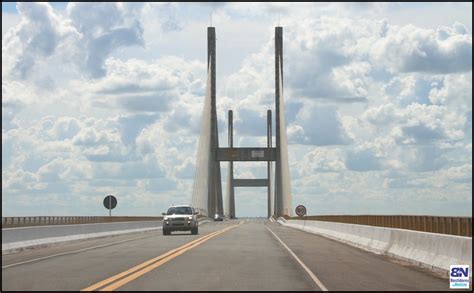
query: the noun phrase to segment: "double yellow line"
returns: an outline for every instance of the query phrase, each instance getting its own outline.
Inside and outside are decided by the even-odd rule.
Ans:
[[[182,246],[167,252],[161,255],[129,269],[125,271],[81,290],[82,291],[96,291],[101,288],[99,291],[111,291],[116,289],[151,271],[191,249],[205,242],[210,239],[236,227],[241,224],[240,222],[238,225],[233,225],[228,227],[211,233],[188,243]]]

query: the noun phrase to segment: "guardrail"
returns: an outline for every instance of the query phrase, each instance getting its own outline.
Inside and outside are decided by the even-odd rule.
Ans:
[[[136,216],[71,216],[33,216],[31,217],[2,217],[2,228],[22,227],[31,226],[54,225],[82,224],[95,223],[127,222],[132,221],[147,221],[162,220],[162,216],[153,217],[151,216],[144,216],[140,217]]]
[[[412,230],[435,233],[454,235],[472,237],[472,217],[452,217],[430,216],[420,216],[398,215],[389,216],[363,215],[329,215],[327,216],[286,217],[287,219],[302,220],[304,219],[309,220],[355,224],[393,228]]]

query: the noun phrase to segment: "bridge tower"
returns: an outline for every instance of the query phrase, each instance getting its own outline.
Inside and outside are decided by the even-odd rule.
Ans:
[[[229,143],[227,148],[219,147],[216,107],[216,60],[215,27],[208,27],[208,72],[206,92],[201,123],[201,128],[192,199],[192,206],[198,209],[202,215],[213,217],[216,213],[224,215],[221,180],[220,161],[229,161],[225,215],[230,218],[235,218],[235,205],[234,188],[241,186],[260,186],[267,187],[267,217],[274,216],[292,215],[290,179],[289,175],[288,153],[284,107],[283,82],[283,32],[282,27],[275,27],[275,106],[276,146],[272,148],[272,119],[271,110],[267,111],[267,147],[233,148],[233,112],[229,109],[228,139]],[[235,179],[233,173],[233,161],[258,161],[267,162],[267,178],[261,179]],[[275,192],[273,196],[271,189],[272,164],[275,160]]]

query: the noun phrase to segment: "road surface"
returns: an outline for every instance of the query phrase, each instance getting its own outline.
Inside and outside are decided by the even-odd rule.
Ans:
[[[161,231],[131,234],[25,251],[2,256],[2,290],[167,290],[309,290],[313,291],[328,290],[449,290],[449,280],[438,276],[426,270],[407,265],[384,256],[374,254],[322,237],[286,227],[260,219],[236,219],[238,220],[201,224],[198,235],[191,235],[187,232],[175,232],[170,236],[163,236]]]

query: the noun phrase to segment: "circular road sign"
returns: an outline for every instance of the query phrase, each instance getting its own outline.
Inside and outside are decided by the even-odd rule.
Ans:
[[[116,207],[117,203],[117,199],[113,195],[109,195],[105,197],[103,203],[106,209],[114,209]]]
[[[295,209],[295,213],[299,216],[301,217],[305,215],[306,215],[306,208],[302,205],[298,205]]]

